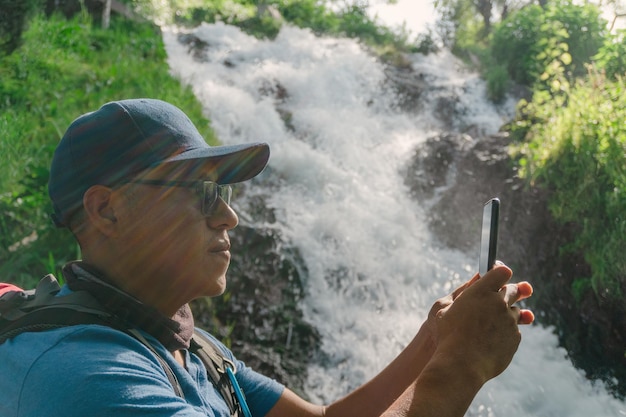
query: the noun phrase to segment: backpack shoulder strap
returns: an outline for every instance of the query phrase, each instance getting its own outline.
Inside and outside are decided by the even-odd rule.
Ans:
[[[232,417],[251,417],[244,395],[235,378],[236,366],[230,359],[226,358],[221,349],[202,333],[195,329],[191,344],[190,350],[196,354],[204,364],[209,378],[221,394],[228,406]]]
[[[181,386],[173,371],[170,367],[165,360],[148,340],[136,329],[128,329],[124,331],[129,334],[135,338],[144,345],[154,354],[164,370],[168,379],[174,390],[177,396],[184,399],[184,394]]]
[[[0,343],[25,332],[39,331],[79,324],[101,324],[117,328],[112,321],[112,316],[103,309],[94,297],[83,291],[75,292],[62,297],[55,297],[61,288],[53,275],[47,275],[39,283],[36,289],[27,291],[17,290],[5,292],[0,297]]]

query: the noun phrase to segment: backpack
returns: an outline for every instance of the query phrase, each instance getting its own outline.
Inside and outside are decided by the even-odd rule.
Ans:
[[[124,332],[135,338],[153,352],[164,370],[177,396],[184,398],[182,389],[172,369],[149,341],[136,329],[125,326],[111,314],[107,312],[93,296],[86,291],[76,291],[64,296],[55,296],[61,289],[55,277],[50,274],[42,278],[35,289],[23,290],[11,284],[0,283],[0,344],[24,332],[34,332],[81,324],[96,324],[105,325]],[[189,350],[200,358],[207,370],[207,375],[228,405],[232,417],[250,417],[251,415],[242,392],[235,378],[235,366],[212,341],[196,330],[191,340]]]

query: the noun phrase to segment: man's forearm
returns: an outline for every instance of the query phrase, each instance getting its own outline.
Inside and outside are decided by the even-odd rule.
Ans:
[[[363,417],[378,417],[393,404],[396,400],[417,378],[431,358],[435,348],[427,329],[423,326],[415,337],[405,349],[387,367],[371,380],[347,396],[332,404],[326,408],[326,417],[345,417],[351,415]]]
[[[435,355],[419,376],[382,416],[384,417],[461,417],[465,414],[473,399],[485,382],[483,377],[477,373],[472,371],[472,367],[466,365],[460,355],[452,359],[443,355]]]

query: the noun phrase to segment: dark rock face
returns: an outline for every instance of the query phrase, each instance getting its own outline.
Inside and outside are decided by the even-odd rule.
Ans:
[[[212,332],[230,346],[238,358],[257,371],[275,379],[303,395],[301,391],[307,376],[307,366],[311,358],[319,349],[320,337],[315,328],[304,321],[299,305],[303,292],[300,269],[302,264],[296,251],[284,246],[274,230],[255,228],[240,225],[230,233],[233,252],[231,264],[227,278],[227,292],[222,296],[208,300],[196,300],[192,305],[197,324]],[[255,212],[271,222],[274,215],[259,202]]]
[[[414,198],[423,202],[429,209],[430,226],[443,245],[478,256],[478,250],[482,204],[492,197],[500,197],[501,203],[498,257],[514,268],[519,278],[533,280],[528,274],[534,272],[533,265],[545,261],[546,246],[550,244],[550,239],[542,239],[548,229],[553,227],[547,205],[548,193],[536,188],[530,188],[517,176],[508,154],[509,139],[503,135],[483,138],[476,140],[466,135],[456,134],[447,134],[429,139],[422,149],[416,150],[412,163],[407,170],[406,179]],[[541,252],[545,255],[538,255],[530,252]]]
[[[509,138],[504,134],[476,139],[460,134],[445,134],[430,139],[415,152],[405,178],[414,198],[420,201],[428,208],[430,227],[442,246],[458,249],[478,258],[478,251],[482,204],[490,198],[498,196],[501,200],[498,257],[515,271],[514,280],[527,280],[533,284],[536,294],[527,302],[537,314],[536,324],[541,325],[553,325],[562,345],[566,348],[574,364],[585,371],[590,379],[602,379],[616,395],[622,397],[626,394],[626,311],[621,307],[605,303],[590,291],[584,294],[582,299],[576,300],[571,287],[576,278],[590,276],[590,270],[581,253],[563,253],[562,248],[570,242],[577,231],[573,225],[560,225],[554,221],[548,208],[549,191],[529,185],[517,176],[514,162],[508,155]]]

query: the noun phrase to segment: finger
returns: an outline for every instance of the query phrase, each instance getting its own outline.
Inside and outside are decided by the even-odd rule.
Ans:
[[[502,287],[499,292],[503,295],[504,300],[508,305],[509,307],[516,303],[520,298],[518,287],[516,284],[509,284]]]
[[[531,310],[523,309],[521,310],[520,311],[520,315],[518,320],[518,324],[525,325],[527,325],[533,323],[535,318],[534,314]]]
[[[475,284],[471,286],[477,290],[486,290],[498,292],[510,279],[512,276],[512,272],[510,268],[503,264],[496,264],[496,266],[485,274],[481,279],[477,280]]]
[[[517,283],[520,301],[529,297],[533,294],[533,288],[531,284],[525,281]]]
[[[515,284],[508,284],[501,288],[500,292],[503,293],[504,298],[508,305],[511,306],[516,303],[531,296],[533,291],[532,286],[526,282]]]

